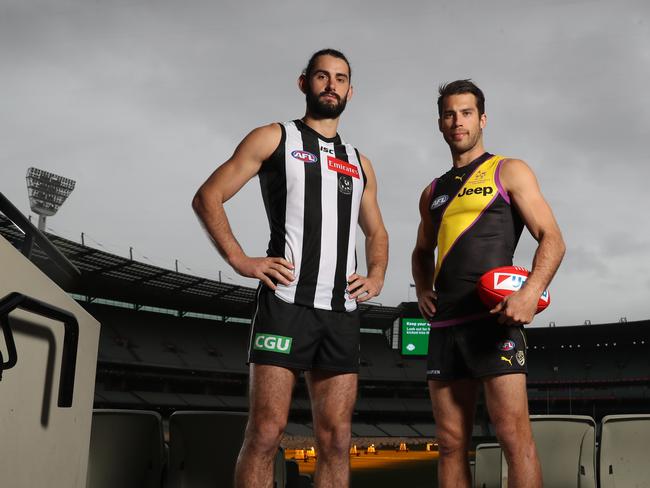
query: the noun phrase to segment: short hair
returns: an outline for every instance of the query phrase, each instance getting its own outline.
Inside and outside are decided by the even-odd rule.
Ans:
[[[483,115],[485,112],[485,97],[481,89],[469,79],[462,79],[440,85],[439,88],[439,96],[437,101],[439,117],[442,117],[442,109],[444,98],[452,95],[470,93],[474,95],[476,99],[479,116]]]
[[[326,55],[341,59],[347,64],[349,72],[349,77],[351,80],[351,67],[349,62],[345,55],[341,52],[337,50],[329,48],[325,48],[327,49],[322,49],[314,53],[309,60],[307,66],[303,71],[303,75],[307,78],[311,76],[316,61],[318,57]]]

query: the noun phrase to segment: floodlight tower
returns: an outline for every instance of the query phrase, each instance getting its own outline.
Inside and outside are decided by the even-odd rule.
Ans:
[[[45,227],[46,217],[54,216],[60,207],[74,189],[76,181],[33,167],[28,168],[26,178],[31,210],[39,216],[38,223],[38,229],[45,232]]]

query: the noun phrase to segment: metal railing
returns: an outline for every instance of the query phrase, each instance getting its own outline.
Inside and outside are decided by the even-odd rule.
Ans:
[[[64,336],[59,386],[58,407],[68,408],[72,406],[79,333],[79,325],[74,315],[67,311],[20,293],[12,292],[0,300],[0,325],[3,330],[8,353],[6,363],[0,355],[0,380],[4,370],[8,370],[15,366],[18,360],[18,356],[9,319],[9,314],[16,309],[21,309],[62,323],[65,329]]]
[[[23,255],[30,259],[34,243],[70,278],[77,278],[82,274],[77,267],[69,260],[65,256],[40,230],[35,226],[0,192],[0,211],[18,227],[25,235],[25,237],[21,251]]]

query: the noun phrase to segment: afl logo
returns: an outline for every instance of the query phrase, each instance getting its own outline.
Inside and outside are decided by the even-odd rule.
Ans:
[[[313,163],[317,161],[318,159],[315,155],[309,152],[305,151],[298,150],[294,150],[291,154],[292,157],[306,163]]]
[[[431,211],[441,206],[447,202],[450,196],[446,195],[442,195],[437,197],[433,200],[433,201],[430,207]]]
[[[499,344],[499,350],[505,352],[513,350],[516,346],[513,340],[508,340]]]

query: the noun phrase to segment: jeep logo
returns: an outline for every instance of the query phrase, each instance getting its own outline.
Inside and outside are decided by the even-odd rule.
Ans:
[[[484,187],[469,188],[465,187],[462,192],[458,194],[458,198],[466,195],[471,195],[473,194],[487,196],[492,194],[494,190],[491,186],[482,186]]]
[[[292,338],[288,337],[267,334],[257,333],[254,340],[254,349],[285,354],[289,354],[291,349],[292,342]]]

